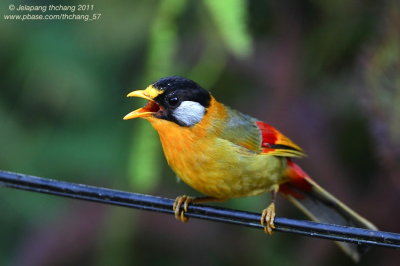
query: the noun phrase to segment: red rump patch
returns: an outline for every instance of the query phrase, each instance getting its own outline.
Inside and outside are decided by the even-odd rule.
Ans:
[[[310,192],[312,189],[312,185],[306,180],[311,178],[310,177],[299,166],[291,160],[287,159],[288,166],[286,175],[290,177],[290,179],[288,182],[281,185],[279,191],[284,194],[290,195],[294,197],[299,199],[303,199],[304,197],[304,193],[302,192]]]
[[[262,147],[264,147],[269,148],[268,144],[275,144],[278,138],[278,134],[277,130],[273,127],[263,122],[259,121],[255,122],[261,131],[262,135]]]

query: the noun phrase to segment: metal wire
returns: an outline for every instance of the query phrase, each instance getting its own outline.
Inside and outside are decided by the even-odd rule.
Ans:
[[[24,174],[0,171],[0,185],[6,187],[72,198],[138,209],[173,214],[172,206],[175,200],[166,198],[159,197],[104,188],[84,185],[26,175]],[[276,227],[275,231],[298,234],[313,237],[329,239],[339,241],[354,243],[361,245],[370,245],[394,248],[400,248],[400,234],[388,232],[370,230],[359,228],[341,226],[330,224],[325,224],[308,221],[296,220],[286,218],[276,217],[274,223]],[[196,204],[190,204],[185,215],[189,217],[215,221],[239,225],[256,228],[263,228],[260,223],[261,214]]]

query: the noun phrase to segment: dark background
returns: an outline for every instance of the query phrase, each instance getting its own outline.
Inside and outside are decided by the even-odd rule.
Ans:
[[[272,124],[305,149],[309,156],[299,162],[310,175],[328,190],[385,231],[400,232],[399,197],[400,183],[400,3],[395,0],[371,1],[244,1],[186,1],[182,0],[148,1],[113,1],[89,0],[86,4],[93,4],[95,11],[80,14],[102,13],[97,21],[7,21],[0,17],[0,169],[62,180],[169,197],[185,194],[200,195],[177,180],[164,161],[157,135],[144,120],[122,121],[124,115],[144,103],[140,100],[124,98],[129,91],[143,88],[159,78],[171,75],[180,75],[193,79],[212,92],[217,99],[235,108]],[[0,265],[298,265],[354,265],[331,241],[277,233],[267,236],[258,230],[223,224],[195,220],[183,225],[170,216],[97,204],[16,190],[0,188]],[[372,248],[359,265],[398,265],[400,255],[398,250]],[[258,212],[268,205],[269,194],[256,197],[232,200],[222,206]],[[283,198],[278,197],[278,216],[300,219],[306,218]],[[1,3],[1,15],[9,14],[8,5],[29,3],[7,1]],[[46,5],[56,3],[51,1],[33,1],[28,4]],[[56,4],[77,5],[79,1],[60,1]]]

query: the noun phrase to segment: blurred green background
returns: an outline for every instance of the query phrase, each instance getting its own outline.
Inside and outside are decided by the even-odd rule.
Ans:
[[[207,0],[201,1],[167,0],[162,1],[92,0],[83,3],[94,5],[94,11],[79,14],[102,13],[97,21],[10,21],[0,18],[0,169],[62,180],[169,197],[185,194],[200,195],[176,179],[164,160],[157,135],[145,120],[122,121],[124,115],[144,103],[140,100],[124,98],[129,91],[143,88],[159,78],[171,75],[180,75],[193,79],[209,90],[222,102],[274,125],[306,150],[308,157],[300,162],[306,171],[324,187],[385,231],[400,232],[399,196],[400,186],[400,5],[397,0],[369,1],[248,1],[242,0],[220,1]],[[97,204],[4,188],[0,188],[0,265],[352,265],[351,261],[330,241],[277,233],[270,237],[258,230],[223,224],[194,220],[183,224],[166,215]],[[398,265],[399,251],[373,247],[359,265]],[[256,197],[231,200],[221,206],[259,212],[269,203],[269,194]],[[48,5],[52,4],[79,5],[78,1],[8,1],[0,3],[1,15],[13,13],[8,10],[8,4]],[[278,202],[278,215],[298,219],[306,218],[280,196]]]

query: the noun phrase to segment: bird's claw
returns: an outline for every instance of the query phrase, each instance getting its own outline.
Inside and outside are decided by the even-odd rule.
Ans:
[[[185,223],[186,222],[188,221],[188,218],[184,215],[186,211],[187,213],[188,208],[188,204],[190,204],[194,199],[193,197],[189,197],[189,196],[184,195],[182,196],[178,196],[175,200],[174,204],[173,205],[173,210],[175,214],[175,218],[180,221]],[[183,211],[181,208],[183,204]]]
[[[264,232],[270,235],[272,234],[272,231],[275,227],[274,223],[275,215],[275,203],[271,203],[267,208],[263,210],[261,217],[261,225],[264,226]]]

